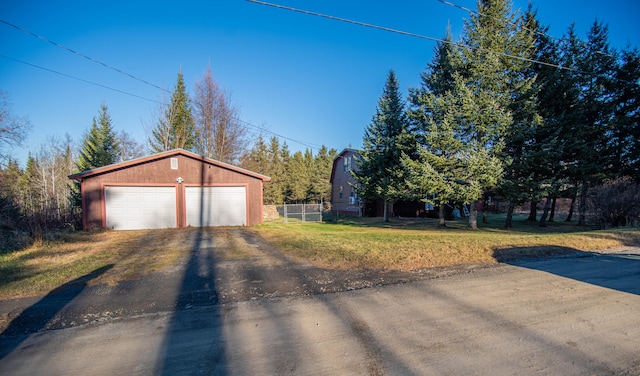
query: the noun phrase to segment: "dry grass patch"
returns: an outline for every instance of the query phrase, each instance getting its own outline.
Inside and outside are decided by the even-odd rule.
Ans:
[[[151,273],[176,270],[183,267],[195,247],[205,247],[215,249],[217,257],[221,259],[250,259],[257,255],[256,248],[232,232],[240,230],[231,228],[218,228],[211,230],[197,228],[152,230],[80,232],[59,234],[54,240],[44,240],[19,251],[0,253],[0,299],[43,295],[64,284],[97,271],[88,281],[88,285],[108,284],[115,285],[124,280],[132,280]]]
[[[354,268],[411,270],[431,267],[490,263],[524,257],[582,251],[589,251],[640,245],[640,231],[636,229],[597,231],[589,231],[571,224],[554,224],[542,230],[537,225],[514,220],[516,228],[511,231],[501,230],[502,219],[493,217],[491,225],[482,225],[478,231],[467,230],[463,222],[450,222],[448,228],[438,228],[433,221],[406,221],[396,220],[391,223],[383,223],[378,219],[367,219],[340,223],[272,223],[243,229],[231,228],[210,230],[193,228],[180,229],[62,233],[53,240],[46,240],[25,249],[9,252],[0,252],[0,299],[41,295],[83,276],[92,275],[89,285],[104,284],[114,285],[121,281],[132,279],[155,272],[173,271],[184,266],[194,247],[213,248],[220,260],[248,260],[259,263],[261,253],[238,232],[248,230],[268,241],[292,257],[321,267],[345,269]]]
[[[79,232],[62,234],[58,240],[41,242],[19,251],[0,254],[0,299],[40,295],[75,279],[91,273],[102,268],[109,267],[108,271],[91,280],[88,284],[116,284],[120,281],[159,271],[176,265],[178,260],[186,256],[193,245],[190,241],[193,230],[167,229],[165,230]]]
[[[600,250],[640,244],[640,232],[636,229],[601,231],[593,231],[570,224],[552,224],[546,228],[539,228],[536,223],[527,223],[519,219],[514,230],[507,231],[500,228],[504,220],[496,216],[490,225],[480,224],[479,230],[468,230],[464,222],[450,222],[447,228],[438,228],[434,220],[395,220],[390,223],[383,223],[375,219],[352,220],[345,223],[301,223],[289,224],[269,223],[251,229],[291,255],[322,267],[346,269],[353,268],[383,268],[405,270],[433,267],[469,264],[486,264],[518,258],[571,252]]]

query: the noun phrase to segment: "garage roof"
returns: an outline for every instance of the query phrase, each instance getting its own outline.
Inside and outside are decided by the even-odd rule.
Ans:
[[[144,157],[130,160],[93,169],[74,174],[68,176],[70,179],[79,181],[94,176],[103,174],[122,169],[133,167],[138,165],[173,156],[182,155],[194,159],[199,160],[205,163],[217,166],[265,181],[270,181],[270,177],[263,175],[244,169],[206,157],[197,154],[183,149],[173,149],[168,151],[159,153]]]

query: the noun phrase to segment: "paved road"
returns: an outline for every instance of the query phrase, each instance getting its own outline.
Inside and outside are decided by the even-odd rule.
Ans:
[[[0,375],[179,375],[184,374],[257,375],[401,375],[640,375],[640,250],[631,249],[612,254],[584,254],[514,263],[498,267],[473,269],[466,273],[425,280],[343,292],[300,297],[285,297],[180,309],[173,312],[148,313],[72,328],[40,332],[24,338],[0,340],[0,345],[12,349],[0,361]]]

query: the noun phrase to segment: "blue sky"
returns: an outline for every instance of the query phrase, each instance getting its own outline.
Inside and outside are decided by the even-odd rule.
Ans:
[[[370,122],[389,70],[395,70],[404,94],[420,82],[419,76],[432,56],[435,42],[252,3],[244,0],[170,2],[166,1],[25,1],[4,2],[0,7],[0,19],[13,24],[160,87],[172,91],[179,69],[183,72],[188,92],[210,64],[215,80],[228,92],[239,109],[241,119],[265,130],[267,139],[274,133],[283,136],[292,151],[323,145],[340,150],[346,147],[360,147],[364,129]],[[146,140],[145,129],[153,128],[153,114],[165,94],[157,88],[126,76],[0,22],[0,89],[9,94],[14,115],[28,117],[33,127],[24,146],[12,154],[24,165],[28,151],[37,152],[48,138],[69,135],[79,144],[103,102],[107,105],[116,131],[124,129],[141,143]],[[437,38],[442,37],[450,24],[455,38],[460,35],[467,12],[435,0],[364,1],[335,0],[272,0],[279,4]],[[620,49],[628,45],[638,46],[640,2],[636,0],[537,0],[534,4],[543,23],[551,26],[549,34],[559,37],[573,21],[583,37],[596,18],[609,24],[611,46]],[[475,10],[475,0],[449,0],[455,4]],[[525,10],[527,0],[514,0],[514,8]],[[93,82],[99,86],[67,77],[51,71]]]

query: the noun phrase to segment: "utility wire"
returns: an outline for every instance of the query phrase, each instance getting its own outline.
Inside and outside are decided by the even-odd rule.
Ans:
[[[159,86],[137,77],[120,69],[114,67],[74,50],[64,46],[45,37],[18,26],[5,20],[0,19],[0,22],[48,43],[84,58],[90,61],[146,84],[165,92],[169,93],[171,92]],[[124,94],[158,104],[164,105],[164,103],[111,87],[92,81],[84,79],[44,67],[21,60],[0,54],[0,57],[10,60],[59,75],[96,86]],[[281,135],[250,123],[238,118],[234,119],[248,127],[253,128],[261,132],[265,132],[286,140],[314,149],[319,149],[320,146],[305,142]]]
[[[474,14],[479,16],[490,17],[494,19],[498,18],[483,13],[477,12],[475,10],[444,0],[435,0],[441,3],[447,5],[451,7],[460,9],[471,14]],[[522,26],[523,29],[541,36],[549,38],[554,40],[561,41],[562,38],[555,37],[552,35],[547,34],[539,30],[533,30],[525,26]],[[604,55],[608,57],[616,57],[608,52],[600,51],[596,51],[597,54]],[[513,22],[508,22],[512,27],[517,25]],[[582,44],[587,46],[587,42],[582,41]]]
[[[497,18],[490,15],[487,15],[480,12],[475,11],[469,8],[444,0],[435,0],[441,3],[467,12],[471,14],[474,14],[479,16],[490,17],[497,20]],[[522,26],[523,29],[536,34],[542,36],[558,41],[562,41],[562,38],[557,37],[549,35],[541,31],[537,30],[533,30],[525,26]],[[615,56],[606,52],[600,51],[596,51],[596,53],[610,57],[615,57]],[[508,22],[512,27],[517,25],[513,22]],[[583,46],[587,44],[586,42],[583,42]]]
[[[170,93],[168,90],[126,72],[81,53],[70,48],[64,46],[45,37],[35,33],[16,25],[5,20],[0,19],[0,22],[32,36],[72,53],[76,55],[84,58],[94,63],[96,63],[104,67],[117,72],[135,80],[151,86],[165,92]]]
[[[493,18],[495,20],[501,20],[496,17],[478,12],[469,8],[460,5],[444,0],[435,0],[448,6],[456,8],[475,15]],[[560,40],[561,38],[550,36],[538,30],[533,30],[525,26],[522,26],[523,29],[528,31],[539,35],[548,37],[552,39]],[[513,22],[508,22],[512,27],[517,25]]]
[[[260,132],[263,132],[271,134],[279,138],[285,139],[307,147],[313,150],[317,150],[321,148],[321,145],[313,144],[305,142],[288,137],[282,135],[268,130],[263,127],[260,127],[245,121],[238,118],[233,118],[237,121],[247,126],[255,129]]]
[[[257,0],[246,0],[249,2],[267,6],[284,10],[291,11],[333,20],[356,25],[385,31],[432,41],[443,41],[440,39],[431,37],[413,33],[381,26],[362,22],[329,15],[306,10],[286,6]]]
[[[34,64],[21,60],[4,55],[0,53],[0,57],[10,60],[33,67],[46,71],[69,78],[100,87],[117,92],[134,97],[148,101],[161,104],[160,102],[147,98],[128,92],[111,87],[98,83],[77,77],[67,74]]]
[[[0,57],[29,66],[72,79],[92,85],[141,99],[164,106],[166,103],[144,97],[108,86],[99,83],[74,76],[48,68],[4,55],[0,53]],[[243,120],[237,117],[233,117],[234,120],[260,132],[271,134],[279,138],[287,140],[315,150],[319,149],[321,146],[302,141],[285,136],[255,125],[249,122]]]
[[[257,0],[246,0],[249,2],[285,10],[319,17],[333,20],[356,25],[375,29],[433,41],[450,44],[459,47],[463,47],[469,49],[477,48],[482,51],[489,52],[495,52],[488,49],[470,46],[465,44],[441,39],[422,35],[390,28],[339,17],[324,14],[290,7]],[[575,72],[581,72],[576,69],[556,64],[549,63],[529,58],[505,53],[497,52],[499,54],[506,57],[532,63]]]

